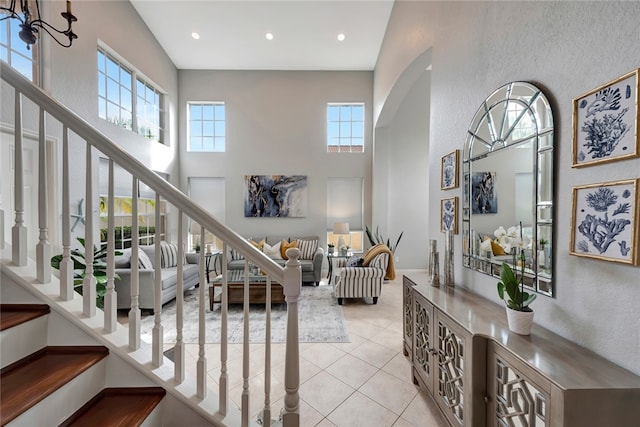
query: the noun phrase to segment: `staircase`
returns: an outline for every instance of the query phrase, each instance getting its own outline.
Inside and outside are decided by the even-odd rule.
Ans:
[[[283,268],[191,200],[187,196],[75,114],[0,60],[0,127],[12,131],[12,170],[0,169],[0,180],[11,183],[11,210],[0,204],[0,301],[8,306],[2,308],[0,424],[33,427],[60,425],[238,426],[261,425],[299,426],[300,420],[299,387],[298,304],[301,286],[300,251],[295,247],[286,251],[289,259]],[[138,238],[132,240],[132,280],[127,328],[117,322],[115,277],[114,222],[113,203],[109,203],[104,311],[96,306],[97,290],[92,251],[86,251],[81,297],[74,289],[74,263],[71,258],[70,191],[84,191],[84,199],[97,206],[95,171],[98,152],[109,160],[109,200],[113,200],[113,165],[118,165],[132,175],[132,189],[143,183],[156,193],[156,218],[160,217],[160,200],[174,216],[178,251],[177,260],[184,257],[185,224],[192,221],[200,225],[202,248],[206,229],[224,243],[222,258],[222,299],[220,327],[222,339],[217,372],[208,371],[205,335],[206,286],[200,286],[198,315],[199,329],[197,361],[186,357],[182,333],[183,321],[183,286],[181,264],[177,268],[177,328],[174,363],[164,357],[163,317],[161,300],[160,237],[156,236],[154,328],[152,343],[143,342],[140,332],[141,315],[139,304]],[[264,363],[260,381],[264,384],[263,403],[258,419],[251,415],[249,381],[252,376],[249,341],[243,342],[242,363],[242,402],[237,406],[230,402],[229,389],[227,326],[227,284],[226,257],[231,248],[243,254],[247,273],[251,265],[259,267],[266,275],[268,290],[272,279],[283,286],[287,304],[286,346],[283,407],[278,420],[272,420],[270,322],[266,322]],[[87,248],[94,247],[97,209],[87,209],[83,239]],[[25,157],[38,158],[37,184],[29,186],[24,182]],[[51,148],[61,161],[52,174],[60,178],[61,190],[47,179],[47,152]],[[132,236],[138,236],[138,204],[132,195]],[[25,188],[38,195],[37,205],[25,212]],[[51,274],[51,255],[61,252],[60,275]],[[205,259],[202,251],[199,260],[199,284],[205,284]],[[243,331],[249,336],[249,302],[245,298]],[[55,197],[62,212],[49,212],[48,197]],[[37,142],[37,148],[29,153],[22,142],[27,137]],[[22,123],[25,114],[37,124],[37,129],[27,129]],[[71,168],[85,171],[85,179],[71,179]],[[28,227],[24,218],[29,214],[37,220],[37,226]],[[195,375],[185,375],[187,363]],[[58,241],[50,242],[51,229]],[[218,384],[211,385],[214,375]]]
[[[108,348],[98,345],[67,346],[47,345],[46,341],[49,324],[50,307],[44,304],[0,304],[0,340],[2,355],[0,375],[0,425],[27,426],[59,425],[64,426],[128,426],[157,425],[159,405],[166,393],[161,387],[106,387]],[[89,398],[85,403],[75,398],[82,396]]]

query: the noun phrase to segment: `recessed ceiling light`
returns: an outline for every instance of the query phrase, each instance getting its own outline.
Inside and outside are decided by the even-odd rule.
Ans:
[[[200,35],[196,32],[192,32],[191,35],[193,39],[198,40],[200,39]]]
[[[339,35],[338,33],[337,39],[340,41],[344,41],[345,39],[345,34],[341,33]]]
[[[273,40],[274,36],[272,33],[269,32],[265,34],[266,39],[269,40]]]

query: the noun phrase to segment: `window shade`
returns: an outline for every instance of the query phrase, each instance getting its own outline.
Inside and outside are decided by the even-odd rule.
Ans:
[[[334,223],[339,222],[348,222],[350,230],[363,230],[363,180],[361,177],[353,178],[328,178],[327,185],[327,230],[333,230]]]

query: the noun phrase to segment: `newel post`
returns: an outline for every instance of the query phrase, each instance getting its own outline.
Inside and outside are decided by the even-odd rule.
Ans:
[[[299,389],[299,354],[298,305],[301,289],[301,269],[299,259],[301,251],[297,248],[291,248],[285,252],[289,260],[285,264],[283,290],[286,298],[287,310],[286,350],[285,361],[285,376],[284,381],[286,394],[284,398],[284,407],[281,414],[283,426],[299,426],[300,422]]]

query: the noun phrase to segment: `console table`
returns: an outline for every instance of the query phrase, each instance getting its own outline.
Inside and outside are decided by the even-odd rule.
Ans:
[[[640,425],[640,377],[584,348],[534,324],[531,336],[521,336],[509,331],[504,307],[458,287],[435,288],[428,285],[428,273],[420,271],[403,275],[404,354],[411,360],[413,381],[431,395],[451,426],[499,426],[636,427]]]

